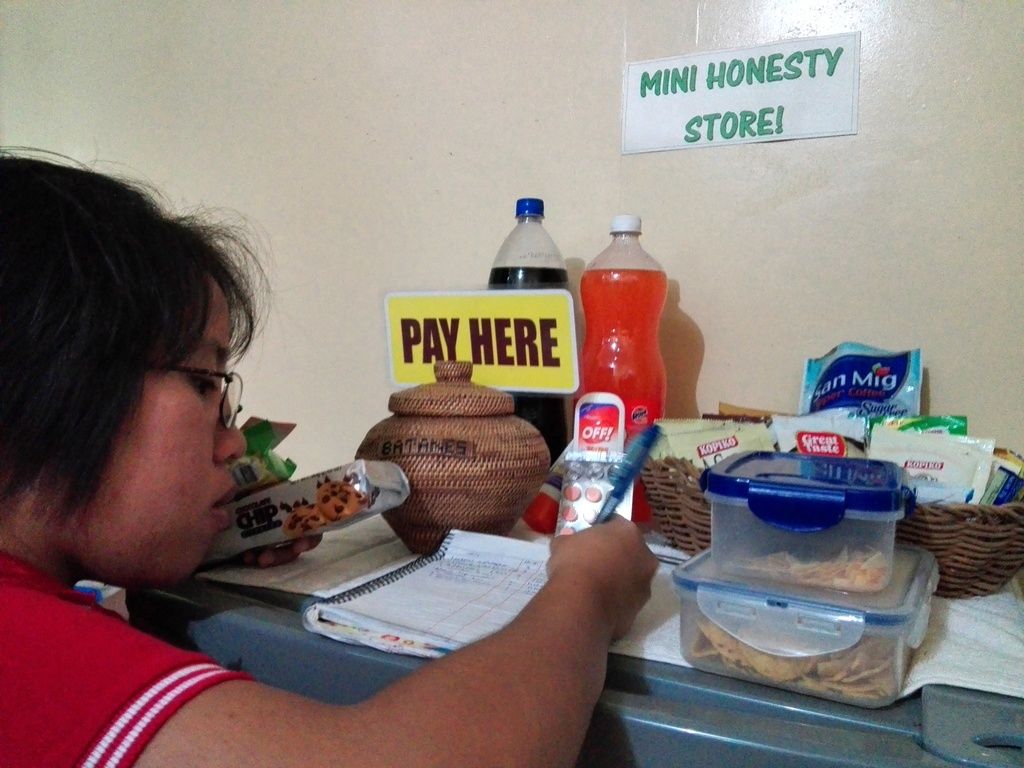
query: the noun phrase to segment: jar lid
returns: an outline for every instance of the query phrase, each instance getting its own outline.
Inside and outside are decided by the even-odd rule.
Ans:
[[[471,382],[473,363],[466,361],[438,361],[433,364],[436,382],[419,385],[406,390],[393,393],[389,399],[389,410],[397,416],[457,416],[472,417],[510,415],[514,413],[514,402],[511,394]]]

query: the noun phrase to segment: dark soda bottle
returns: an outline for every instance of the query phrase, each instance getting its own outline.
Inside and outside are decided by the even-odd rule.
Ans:
[[[544,210],[543,200],[536,198],[522,198],[516,201],[516,224],[501,245],[491,268],[488,285],[492,289],[537,289],[546,288],[567,289],[568,277],[564,260],[558,248],[543,226]],[[560,455],[568,442],[568,422],[571,396],[513,393],[516,414],[536,427],[544,438],[553,461]]]

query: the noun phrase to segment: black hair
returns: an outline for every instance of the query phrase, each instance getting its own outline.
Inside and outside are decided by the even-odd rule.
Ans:
[[[226,297],[231,324],[230,354],[236,358],[250,346],[257,329],[264,276],[241,229],[206,221],[199,214],[175,215],[161,208],[156,194],[141,185],[77,166],[0,150],[0,500],[8,500],[43,483],[69,513],[95,497],[119,430],[140,401],[144,375],[152,368],[180,364],[199,347],[206,327],[211,298],[211,280]]]

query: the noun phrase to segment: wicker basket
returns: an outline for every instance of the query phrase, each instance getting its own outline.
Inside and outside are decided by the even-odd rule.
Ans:
[[[936,594],[950,598],[989,595],[1001,589],[1024,564],[1024,503],[997,505],[919,505],[911,517],[897,523],[896,538],[898,542],[923,547],[934,554],[938,562],[940,578]],[[642,476],[652,515],[664,534],[674,546],[690,554],[709,548],[711,541],[710,509],[699,486],[700,471],[690,462],[675,458],[648,461]]]
[[[383,512],[384,518],[410,550],[421,554],[435,551],[452,528],[495,534],[508,534],[548,473],[551,458],[542,436],[530,423],[514,415],[514,403],[511,394],[471,383],[472,363],[443,360],[434,364],[436,381],[391,394],[388,408],[395,414],[372,427],[356,451],[356,457],[392,461],[402,468],[410,481],[410,495],[402,505]]]
[[[670,457],[658,460],[649,460],[641,473],[646,497],[651,508],[652,516],[668,540],[677,548],[691,555],[710,547],[711,537],[710,508],[699,485],[700,471],[690,461]]]
[[[958,504],[948,505],[918,505],[912,516],[897,524],[897,540],[903,543],[921,546],[935,554],[940,570],[940,579],[936,594],[945,597],[962,597],[988,595],[1000,590],[1024,564],[1024,503],[1012,503],[998,506]]]

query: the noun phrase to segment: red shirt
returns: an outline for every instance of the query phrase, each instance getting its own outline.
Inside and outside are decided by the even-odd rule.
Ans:
[[[94,598],[72,590],[20,560],[0,552],[0,764],[5,768],[38,768],[42,766],[131,766],[160,727],[188,701],[214,684],[233,679],[252,679],[247,673],[226,670],[203,654],[181,650],[132,628],[120,616],[99,606]]]

